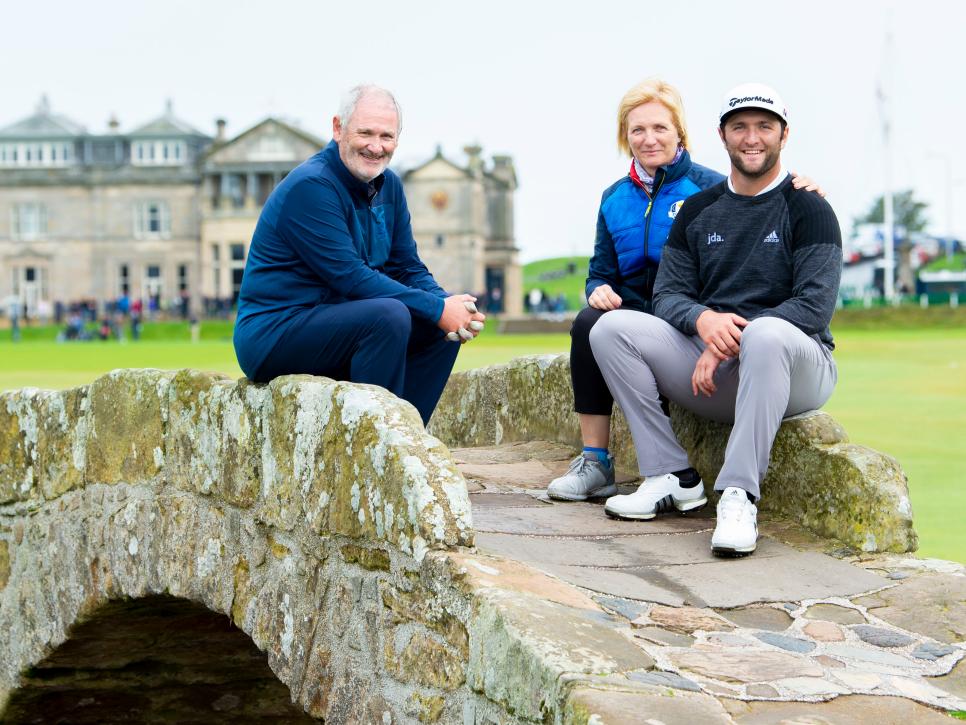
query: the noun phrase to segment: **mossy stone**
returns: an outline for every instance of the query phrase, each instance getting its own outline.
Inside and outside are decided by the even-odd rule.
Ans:
[[[11,565],[9,547],[9,543],[5,540],[0,540],[0,592],[4,589],[9,581],[11,570]]]
[[[35,399],[39,392],[34,388],[0,393],[0,504],[25,500],[38,495],[35,489],[36,475],[37,443],[37,428]]]
[[[39,400],[39,442],[38,481],[45,498],[49,500],[56,498],[73,489],[83,487],[85,480],[86,447],[89,424],[89,386],[61,391],[47,391]]]
[[[160,475],[164,461],[164,438],[168,408],[168,389],[173,373],[156,370],[116,370],[97,379],[90,387],[90,422],[87,441],[86,483],[113,484],[122,483],[133,484],[154,482]]]

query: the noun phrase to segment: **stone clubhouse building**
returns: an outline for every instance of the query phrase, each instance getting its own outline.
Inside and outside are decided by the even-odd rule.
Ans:
[[[185,299],[196,313],[213,300],[227,305],[236,301],[250,242],[261,207],[276,184],[293,168],[327,142],[282,119],[270,117],[229,139],[224,120],[218,120],[212,137],[176,117],[170,102],[159,117],[125,132],[113,117],[103,132],[93,132],[53,110],[45,97],[32,115],[0,129],[0,300],[18,299],[27,317],[48,316],[57,304],[83,300],[103,302],[126,296],[166,308]],[[522,306],[522,279],[514,233],[513,200],[517,182],[511,157],[495,156],[487,163],[478,146],[468,146],[466,167],[446,159],[439,149],[427,163],[400,172],[404,182],[420,254],[443,288],[487,296],[490,310],[520,313]]]

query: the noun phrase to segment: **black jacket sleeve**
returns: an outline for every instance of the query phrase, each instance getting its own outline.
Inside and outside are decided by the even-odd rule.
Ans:
[[[831,205],[815,193],[791,190],[787,196],[794,241],[793,256],[793,280],[792,297],[773,307],[762,310],[757,316],[771,316],[783,319],[810,335],[818,334],[828,327],[835,309],[841,276],[842,262],[841,232]]]

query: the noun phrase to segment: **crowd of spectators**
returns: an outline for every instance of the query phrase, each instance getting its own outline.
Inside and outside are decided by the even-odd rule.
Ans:
[[[526,313],[533,314],[559,314],[568,311],[568,301],[563,291],[555,296],[550,296],[541,288],[533,288],[524,296],[524,308]]]
[[[0,304],[0,318],[4,318],[13,333],[13,339],[19,339],[22,328],[26,325],[54,325],[60,328],[57,337],[58,341],[71,341],[139,339],[145,322],[164,320],[181,320],[191,322],[194,329],[200,319],[231,319],[236,312],[233,298],[202,298],[198,310],[193,309],[190,296],[184,292],[171,300],[162,300],[159,294],[150,295],[143,299],[122,295],[113,299],[102,300],[87,298],[70,301],[38,302],[32,311],[19,299],[12,295]]]
[[[235,300],[231,297],[223,298],[201,297],[197,309],[193,309],[189,295],[184,293],[165,302],[157,293],[143,299],[122,295],[113,299],[102,300],[87,298],[70,301],[39,302],[31,315],[22,302],[11,296],[0,308],[0,314],[17,333],[25,325],[35,324],[46,325],[53,324],[59,327],[58,340],[69,341],[139,339],[145,322],[161,320],[182,320],[194,323],[206,319],[228,320],[234,317],[236,310]],[[531,289],[524,299],[524,310],[530,314],[556,314],[568,311],[568,303],[564,293],[550,297],[542,288]],[[478,294],[478,306],[482,311],[499,314],[505,309],[501,288]]]

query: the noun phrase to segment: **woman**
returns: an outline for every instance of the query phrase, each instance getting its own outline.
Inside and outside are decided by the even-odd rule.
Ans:
[[[629,89],[618,107],[617,147],[632,158],[629,173],[604,191],[599,210],[595,245],[586,285],[588,307],[580,311],[571,328],[571,376],[584,449],[565,474],[549,483],[548,494],[553,499],[574,501],[617,495],[612,457],[608,451],[613,400],[593,356],[589,341],[590,330],[603,314],[616,308],[650,312],[653,286],[664,245],[677,212],[687,197],[725,180],[723,175],[691,161],[682,101],[676,88],[658,79],[649,79]],[[682,485],[695,484],[701,479],[692,468],[678,473]],[[796,177],[795,188],[815,188],[806,177]]]

